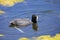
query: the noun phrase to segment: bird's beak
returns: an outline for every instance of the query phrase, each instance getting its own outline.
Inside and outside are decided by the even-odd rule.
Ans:
[[[36,16],[37,18],[37,22],[38,20],[38,16]]]

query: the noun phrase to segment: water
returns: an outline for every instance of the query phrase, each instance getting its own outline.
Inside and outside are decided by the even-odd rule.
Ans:
[[[2,40],[18,40],[18,38],[25,37],[29,37],[29,38],[43,35],[49,35],[53,36],[59,33],[60,33],[60,15],[59,17],[60,13],[60,2],[59,4],[60,0],[52,0],[54,1],[48,0],[27,0],[23,3],[18,3],[12,7],[8,7],[0,6],[0,9],[5,11],[6,13],[2,15],[0,15],[0,34],[2,34],[6,35],[0,38]],[[24,33],[21,33],[15,29],[14,28],[10,28],[9,26],[9,22],[14,19],[19,18],[30,18],[31,20],[31,15],[34,14],[35,14],[39,16],[38,21],[38,26],[39,30],[36,32],[32,29],[32,25],[28,26],[24,28],[20,28],[26,33],[22,34]]]

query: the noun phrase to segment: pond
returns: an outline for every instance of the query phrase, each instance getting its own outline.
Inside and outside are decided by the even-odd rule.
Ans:
[[[5,36],[0,37],[0,40],[17,40],[22,37],[27,37],[28,38],[40,36],[44,35],[48,35],[55,36],[56,34],[60,34],[60,2],[59,4],[60,0],[52,0],[54,1],[48,0],[25,0],[25,2],[20,3],[16,3],[14,6],[10,7],[0,5],[0,10],[2,10],[6,13],[0,15],[0,34],[3,34]],[[10,28],[9,26],[10,24],[8,23],[12,20],[19,18],[27,18],[31,19],[32,14],[34,14],[38,15],[38,22],[37,23],[38,27],[38,31],[34,31],[32,28],[32,25],[27,26],[23,28],[19,28],[25,32],[26,33],[22,33],[17,30],[14,28]]]

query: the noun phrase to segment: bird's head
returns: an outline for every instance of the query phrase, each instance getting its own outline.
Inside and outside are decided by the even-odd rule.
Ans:
[[[32,16],[32,21],[33,23],[37,23],[38,19],[38,16],[34,14]]]

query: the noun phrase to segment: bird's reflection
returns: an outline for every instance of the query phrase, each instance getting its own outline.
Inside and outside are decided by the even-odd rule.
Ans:
[[[32,26],[32,27],[34,31],[38,31],[38,27],[37,23],[33,23]]]
[[[32,23],[32,28],[34,31],[38,31],[38,27],[37,23]],[[13,25],[8,26],[11,27],[15,27],[19,28],[19,27],[11,23]]]

